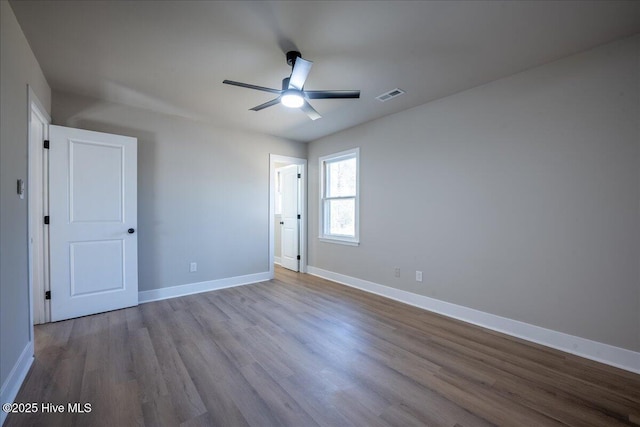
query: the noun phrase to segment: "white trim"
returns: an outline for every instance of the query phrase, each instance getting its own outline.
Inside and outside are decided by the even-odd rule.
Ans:
[[[0,403],[13,403],[25,379],[34,360],[34,350],[33,341],[30,341],[25,347],[9,374],[7,378],[0,389]],[[0,411],[0,426],[4,423],[8,414],[3,411]]]
[[[307,226],[308,222],[307,217],[307,159],[279,155],[273,154],[269,154],[270,163],[269,170],[269,211],[268,215],[269,231],[269,245],[268,249],[269,255],[268,259],[270,279],[275,278],[275,272],[274,265],[275,259],[274,252],[275,244],[274,235],[275,231],[274,226],[275,196],[274,192],[275,188],[275,163],[295,164],[299,165],[301,169],[300,195],[301,209],[300,236],[300,257],[299,270],[304,274],[307,270]]]
[[[308,266],[308,273],[313,275],[398,301],[499,332],[599,362],[636,373],[640,373],[640,353],[533,325],[424,296],[333,272],[312,266]]]
[[[328,243],[345,245],[350,246],[359,246],[360,242],[358,241],[344,240],[336,238],[332,238],[320,237],[317,239],[322,242]]]
[[[30,116],[31,108],[31,103],[35,104],[41,115],[45,118],[48,123],[51,123],[51,118],[46,109],[33,90],[30,85],[27,85],[28,89],[29,112]]]
[[[48,214],[46,201],[48,196],[46,188],[47,170],[46,166],[48,158],[43,146],[43,141],[32,141],[32,116],[35,115],[44,125],[42,139],[48,139],[48,125],[52,122],[50,117],[30,85],[27,85],[28,109],[28,175],[27,186],[28,224],[29,290],[30,312],[30,340],[33,341],[33,323],[45,323],[49,321],[50,308],[48,302],[44,300],[44,291],[49,290],[48,275],[48,235],[42,222],[43,215]],[[37,246],[38,250],[34,251]]]
[[[274,256],[274,264],[282,265],[281,264],[281,258],[276,256]]]
[[[138,303],[144,303],[173,298],[210,291],[249,284],[267,281],[272,278],[269,272],[262,272],[253,274],[213,280],[150,290],[138,292]]]

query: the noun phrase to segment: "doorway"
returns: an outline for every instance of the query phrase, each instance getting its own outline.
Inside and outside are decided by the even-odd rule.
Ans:
[[[270,276],[274,278],[274,263],[278,263],[294,271],[306,272],[307,262],[306,256],[307,238],[307,212],[306,185],[307,163],[306,159],[270,154],[270,198],[269,221],[269,252]],[[283,191],[287,193],[284,198],[284,202],[289,205],[284,207],[281,198]],[[291,179],[295,173],[295,182]],[[289,217],[283,219],[283,214]],[[295,195],[295,201],[291,200]],[[294,243],[296,247],[292,248]]]

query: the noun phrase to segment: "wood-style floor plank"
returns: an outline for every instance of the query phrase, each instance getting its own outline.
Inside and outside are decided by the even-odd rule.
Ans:
[[[91,403],[90,413],[9,414],[5,426],[323,426],[559,426],[601,426],[640,425],[640,375],[617,369],[324,280],[277,267],[275,280],[146,304],[130,308],[36,327],[35,361],[15,401],[57,404]]]

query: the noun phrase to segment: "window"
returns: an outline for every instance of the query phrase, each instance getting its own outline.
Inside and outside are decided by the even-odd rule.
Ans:
[[[321,184],[320,201],[320,239],[332,242],[357,245],[359,240],[359,148],[349,150],[320,158],[320,180]]]

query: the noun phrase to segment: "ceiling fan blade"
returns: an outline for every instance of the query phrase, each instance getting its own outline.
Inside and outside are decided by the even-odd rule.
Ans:
[[[312,99],[339,99],[356,98],[360,98],[360,90],[316,90],[314,91],[303,91],[307,98]]]
[[[293,89],[302,90],[311,68],[313,64],[313,62],[305,60],[299,56],[295,61],[293,69],[290,78],[289,85],[289,89]]]
[[[261,110],[277,104],[280,103],[280,97],[279,97],[272,100],[252,108],[250,110],[256,111],[260,111]]]
[[[252,89],[268,92],[277,94],[281,94],[283,92],[280,90],[265,87],[248,84],[229,80],[224,80],[223,83],[226,84],[242,87]]]
[[[305,112],[311,120],[316,120],[322,118],[322,116],[305,100],[303,106],[302,104],[301,110]]]

